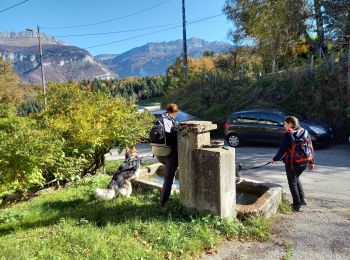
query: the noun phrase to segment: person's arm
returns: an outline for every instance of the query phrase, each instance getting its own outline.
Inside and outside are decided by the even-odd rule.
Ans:
[[[280,143],[279,149],[275,156],[274,156],[272,160],[270,160],[270,163],[274,163],[283,159],[288,148],[290,141],[290,135],[289,133],[285,133],[282,137]]]
[[[309,133],[307,138],[309,139],[311,152],[312,158],[312,159],[308,166],[309,170],[312,170],[310,171],[314,170],[315,166],[315,157],[314,150],[312,142]]]

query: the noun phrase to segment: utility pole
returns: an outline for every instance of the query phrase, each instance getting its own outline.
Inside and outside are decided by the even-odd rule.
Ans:
[[[43,55],[41,43],[40,30],[39,26],[37,26],[37,35],[39,46],[39,51],[40,63],[41,71],[42,89],[44,97],[44,103],[45,107],[47,105],[46,88],[45,77],[43,63]],[[27,29],[25,30],[33,33],[33,30],[31,29]]]
[[[348,42],[348,59],[347,64],[348,62],[347,75],[347,86],[348,84],[347,93],[347,106],[350,107],[350,35],[347,35],[346,38]]]
[[[187,51],[187,47],[186,30],[186,23],[185,6],[185,0],[182,0],[182,12],[183,30],[183,64],[185,72],[185,76],[187,76],[188,70],[188,64]]]
[[[40,60],[41,73],[42,85],[43,92],[44,98],[44,103],[45,107],[47,105],[46,88],[45,77],[43,63],[43,56],[41,43],[40,30],[39,26],[37,26],[37,35],[39,44]]]

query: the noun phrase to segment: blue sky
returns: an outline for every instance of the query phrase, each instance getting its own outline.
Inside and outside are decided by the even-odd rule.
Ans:
[[[181,0],[73,0],[30,0],[20,5],[1,13],[0,14],[0,31],[22,31],[27,28],[45,27],[51,27],[72,26],[99,22],[125,16],[156,5],[163,3],[152,9],[121,19],[92,26],[72,28],[48,29],[41,30],[47,34],[56,36],[63,35],[95,33],[136,29],[164,25],[168,26],[137,31],[114,34],[79,37],[56,37],[72,45],[84,48],[92,46],[139,36],[182,24]],[[182,27],[154,34],[99,47],[87,49],[94,55],[106,53],[121,53],[149,42],[156,42],[182,39]],[[210,41],[228,41],[227,33],[232,24],[226,20],[227,16],[223,15],[212,19],[188,25],[187,30],[187,38],[198,37]],[[186,0],[186,18],[188,22],[220,14],[226,0]],[[0,0],[0,10],[19,3],[23,0]]]

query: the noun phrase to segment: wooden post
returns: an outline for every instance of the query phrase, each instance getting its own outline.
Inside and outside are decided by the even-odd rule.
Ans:
[[[43,56],[42,47],[41,43],[40,30],[39,26],[37,26],[37,34],[39,44],[40,62],[41,71],[42,85],[43,92],[44,98],[44,103],[45,107],[47,105],[46,88],[45,75],[44,71]]]
[[[311,56],[310,68],[310,72],[313,73],[314,71],[314,55]]]
[[[275,58],[272,63],[272,72],[273,74],[276,73],[276,65]]]
[[[348,83],[347,98],[347,106],[350,107],[350,35],[345,36],[347,37],[348,41],[348,62],[347,79]]]
[[[188,64],[187,49],[187,45],[186,28],[186,23],[185,6],[185,0],[182,0],[182,13],[183,31],[183,64],[185,72],[185,76],[187,76],[188,70]]]

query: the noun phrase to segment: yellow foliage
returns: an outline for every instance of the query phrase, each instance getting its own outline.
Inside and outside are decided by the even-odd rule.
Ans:
[[[22,88],[20,87],[19,82],[19,78],[13,71],[11,63],[0,59],[0,102],[8,102],[16,104],[18,104],[22,102],[24,98],[24,92]]]
[[[204,72],[213,70],[215,68],[214,59],[213,57],[194,58],[189,57],[188,61],[189,65],[189,68],[190,72]]]

